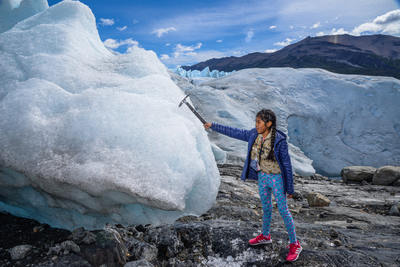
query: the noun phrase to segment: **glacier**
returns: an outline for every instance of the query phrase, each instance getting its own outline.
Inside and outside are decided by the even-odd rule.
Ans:
[[[2,0],[0,3],[0,33],[7,31],[20,21],[31,16],[48,8],[48,4],[47,0]]]
[[[207,77],[212,78],[218,78],[222,77],[227,76],[235,72],[236,71],[229,72],[214,70],[211,71],[209,67],[206,67],[202,70],[186,70],[179,66],[174,71],[174,72],[182,77],[191,78],[203,78]]]
[[[213,205],[218,191],[220,178],[209,140],[203,126],[187,108],[178,108],[178,104],[184,96],[183,92],[171,79],[165,66],[160,62],[155,53],[136,46],[131,47],[126,54],[119,54],[106,49],[99,36],[94,15],[87,6],[78,1],[63,1],[47,8],[47,1],[24,1],[2,0],[2,5],[19,9],[20,14],[32,14],[28,17],[23,16],[0,35],[0,209],[16,215],[35,219],[56,227],[71,229],[82,226],[88,229],[99,229],[107,223],[134,224],[153,224],[170,223],[183,215],[201,215]],[[29,3],[37,2],[40,7],[33,16]]]
[[[244,129],[255,128],[255,115],[261,108],[270,108],[277,114],[278,128],[287,134],[294,171],[299,174],[310,175],[316,172],[331,177],[338,177],[343,167],[351,165],[365,165],[377,167],[400,164],[400,81],[394,78],[371,76],[335,74],[321,69],[304,69],[278,68],[258,69],[243,69],[229,76],[203,82],[199,84],[193,84],[181,77],[174,77],[175,82],[188,94],[199,111],[207,120]],[[242,162],[245,156],[247,144],[211,131],[208,135],[214,144],[227,153],[226,162]]]

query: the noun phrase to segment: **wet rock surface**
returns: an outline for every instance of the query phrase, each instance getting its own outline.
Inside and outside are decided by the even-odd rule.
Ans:
[[[400,215],[393,209],[398,208],[400,199],[400,187],[363,184],[345,184],[338,180],[331,180],[320,175],[309,177],[295,176],[295,194],[293,199],[287,200],[295,222],[297,235],[304,249],[295,263],[284,262],[287,252],[288,236],[275,202],[271,225],[272,244],[256,247],[249,247],[248,240],[261,232],[262,212],[256,181],[243,182],[239,179],[241,167],[233,165],[220,165],[222,180],[215,205],[205,214],[199,217],[189,216],[181,218],[172,225],[154,226],[150,225],[125,227],[120,225],[109,225],[102,230],[90,231],[80,228],[72,232],[53,228],[29,219],[18,218],[8,214],[0,213],[0,266],[242,266],[400,266]],[[329,206],[314,207],[308,203],[307,196],[318,192],[330,200]],[[11,259],[10,250],[21,245],[28,249],[21,259]]]

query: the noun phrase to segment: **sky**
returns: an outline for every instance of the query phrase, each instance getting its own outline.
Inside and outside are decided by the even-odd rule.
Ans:
[[[126,53],[128,48],[132,46],[138,46],[148,50],[153,50],[167,67],[171,69],[181,65],[190,65],[213,58],[218,58],[230,56],[241,56],[254,52],[265,52],[270,53],[310,36],[316,36],[338,34],[364,35],[369,34],[386,34],[400,37],[400,0],[240,0],[204,0],[200,1],[184,0],[82,0],[80,1],[90,7],[96,18],[100,37],[108,48],[121,53]],[[48,0],[50,7],[62,0]]]

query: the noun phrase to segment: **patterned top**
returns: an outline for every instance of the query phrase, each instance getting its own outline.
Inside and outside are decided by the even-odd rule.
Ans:
[[[275,155],[273,155],[274,159],[275,160],[268,160],[267,158],[269,153],[271,149],[271,130],[265,139],[264,139],[262,135],[263,134],[258,134],[258,135],[252,147],[251,155],[251,159],[254,160],[259,160],[259,153],[261,148],[262,142],[263,144],[262,154],[261,157],[260,168],[262,172],[267,173],[280,174],[281,172],[278,162],[275,159]]]

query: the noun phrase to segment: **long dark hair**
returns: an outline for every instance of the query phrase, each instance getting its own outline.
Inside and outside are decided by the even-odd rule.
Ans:
[[[267,157],[268,160],[274,160],[274,145],[276,133],[276,116],[274,112],[272,110],[268,109],[262,109],[257,113],[256,117],[259,117],[263,122],[264,120],[265,124],[269,121],[273,122],[272,123],[270,130],[271,132],[271,149]]]

